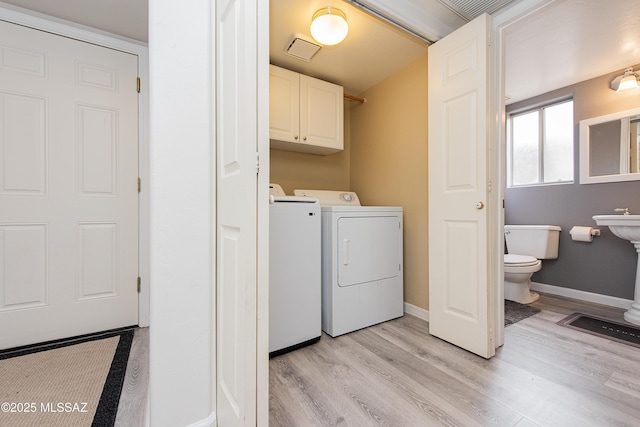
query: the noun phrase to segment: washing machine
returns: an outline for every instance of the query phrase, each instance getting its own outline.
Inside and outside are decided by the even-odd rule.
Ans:
[[[295,196],[310,197],[320,200],[322,227],[322,330],[333,337],[403,316],[404,312],[403,283],[403,207],[361,206],[357,193],[345,191],[306,190],[294,190]]]
[[[291,196],[286,196],[281,187],[276,184],[270,184],[269,257],[269,356],[272,357],[319,341],[321,334],[321,224],[320,206],[317,199]]]

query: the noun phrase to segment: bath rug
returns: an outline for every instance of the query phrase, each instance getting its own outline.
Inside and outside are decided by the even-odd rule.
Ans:
[[[557,324],[614,341],[640,348],[640,329],[631,325],[603,319],[597,317],[579,313],[574,313],[569,316],[557,322]]]
[[[532,306],[518,303],[513,301],[508,300],[504,300],[505,304],[505,315],[504,322],[506,327],[536,314],[540,312],[541,310]]]
[[[127,328],[123,330],[111,331],[41,344],[0,351],[0,402],[2,406],[0,413],[0,425],[23,426],[114,426],[134,330]]]

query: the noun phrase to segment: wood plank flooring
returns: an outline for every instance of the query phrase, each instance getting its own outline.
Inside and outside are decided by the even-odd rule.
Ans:
[[[573,312],[581,312],[621,322],[624,310],[542,294],[540,301],[535,304],[542,312],[505,328],[505,344],[492,359],[486,360],[429,335],[428,323],[410,315],[336,338],[325,335],[314,345],[270,360],[270,426],[491,426],[640,426],[640,349],[560,326],[555,323]]]
[[[130,352],[122,390],[119,402],[115,423],[115,427],[138,427],[147,425],[146,420],[147,413],[149,377],[149,335],[148,328],[136,328]]]

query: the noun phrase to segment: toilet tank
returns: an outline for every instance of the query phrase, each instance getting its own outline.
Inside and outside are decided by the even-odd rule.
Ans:
[[[549,225],[505,225],[505,238],[508,253],[533,256],[539,259],[555,259],[558,257],[559,235],[562,227]]]

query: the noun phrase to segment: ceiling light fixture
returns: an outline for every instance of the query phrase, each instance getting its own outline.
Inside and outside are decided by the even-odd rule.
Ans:
[[[639,81],[640,77],[637,73],[633,71],[633,68],[627,68],[622,76],[617,76],[611,83],[610,88],[619,92],[630,90],[640,88],[640,83]]]
[[[334,45],[339,43],[344,40],[348,32],[348,26],[346,16],[341,10],[329,6],[319,10],[313,15],[310,30],[312,35],[315,40],[324,45]]]

